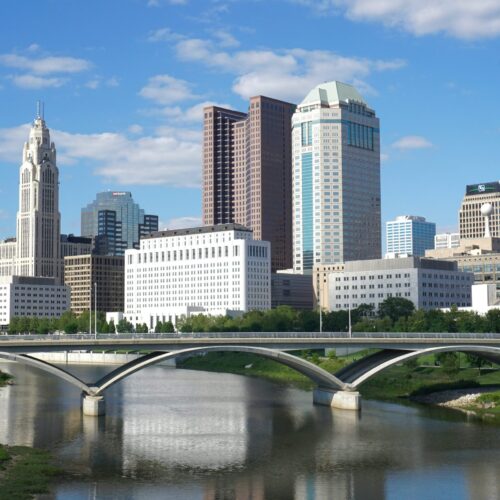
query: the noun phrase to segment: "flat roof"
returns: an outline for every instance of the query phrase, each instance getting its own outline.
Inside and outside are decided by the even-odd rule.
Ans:
[[[202,226],[190,228],[167,230],[160,231],[151,233],[141,238],[141,240],[163,237],[181,236],[188,235],[204,234],[217,232],[230,231],[239,231],[252,233],[253,231],[245,226],[235,223],[229,223],[227,224],[223,224],[207,226]]]

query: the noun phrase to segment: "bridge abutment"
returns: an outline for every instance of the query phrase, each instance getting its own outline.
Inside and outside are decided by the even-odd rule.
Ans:
[[[345,391],[323,388],[314,388],[313,395],[313,403],[315,404],[328,406],[339,409],[352,410],[357,411],[361,410],[361,397],[358,391]]]
[[[100,396],[91,395],[83,393],[82,396],[82,410],[84,415],[91,416],[101,416],[105,414],[105,403],[104,396],[98,395]]]

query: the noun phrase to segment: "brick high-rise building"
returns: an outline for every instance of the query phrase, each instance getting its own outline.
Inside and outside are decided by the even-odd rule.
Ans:
[[[255,239],[271,241],[272,270],[291,268],[292,261],[291,134],[291,119],[296,105],[263,96],[257,96],[250,99],[248,114],[213,106],[204,108],[203,183],[203,221],[204,225],[239,223],[252,229]]]

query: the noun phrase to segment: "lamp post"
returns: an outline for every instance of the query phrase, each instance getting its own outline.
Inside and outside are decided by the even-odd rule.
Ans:
[[[95,282],[94,285],[94,322],[95,337],[97,340],[97,282]]]
[[[348,311],[348,326],[349,338],[353,337],[352,336],[352,332],[351,313],[351,297],[349,293]]]
[[[89,295],[89,335],[91,335],[92,331],[91,332],[92,328],[92,287],[91,287]]]

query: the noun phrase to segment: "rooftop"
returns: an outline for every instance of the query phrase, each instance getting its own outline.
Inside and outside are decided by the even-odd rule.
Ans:
[[[320,103],[326,105],[331,105],[341,101],[344,102],[354,101],[363,104],[367,105],[367,104],[356,88],[351,85],[336,81],[321,83],[311,90],[299,105],[300,106]]]
[[[241,231],[248,232],[252,233],[252,230],[242,225],[234,223],[227,224],[223,224],[208,226],[203,226],[190,228],[169,230],[165,230],[152,233],[140,239],[145,239],[162,237],[166,237],[190,235],[211,233],[225,231]]]

